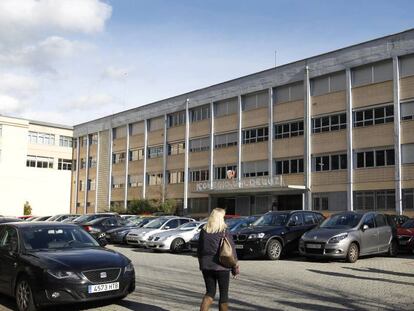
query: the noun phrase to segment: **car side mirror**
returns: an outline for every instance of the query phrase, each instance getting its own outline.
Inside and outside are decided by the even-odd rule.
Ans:
[[[165,226],[164,229],[166,230],[170,229],[170,226]]]
[[[363,232],[369,229],[369,226],[366,224],[365,223],[362,227],[362,230]]]

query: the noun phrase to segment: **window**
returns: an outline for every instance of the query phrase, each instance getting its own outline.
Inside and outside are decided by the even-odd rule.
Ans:
[[[9,248],[13,248],[15,250],[19,249],[18,248],[18,237],[16,229],[15,229],[11,227],[6,227],[5,229],[1,231],[0,238],[0,249],[7,250],[9,250]]]
[[[189,145],[189,151],[191,152],[195,152],[206,151],[210,149],[210,137],[206,137],[202,138],[199,138],[190,140]]]
[[[64,147],[72,147],[73,145],[73,138],[68,136],[60,136],[59,139],[59,146]]]
[[[190,119],[192,123],[200,121],[207,119],[209,119],[211,114],[210,109],[210,105],[205,105],[203,106],[197,107],[190,110]]]
[[[121,127],[113,128],[112,131],[113,135],[112,139],[120,139],[126,137],[127,133],[126,126],[119,126]]]
[[[126,156],[125,152],[121,152],[117,153],[113,153],[112,158],[112,163],[115,164],[121,163],[125,162],[125,158]]]
[[[85,191],[86,187],[85,182],[83,180],[79,180],[79,191]]]
[[[404,120],[414,120],[414,101],[411,102],[401,103],[401,119]]]
[[[393,122],[394,116],[393,105],[383,106],[385,107],[372,108],[364,110],[356,111],[353,113],[354,121],[354,127],[366,126],[386,123]]]
[[[304,89],[303,82],[298,82],[300,83],[291,84],[283,86],[277,87],[275,90],[275,102],[278,103],[294,101],[301,100],[304,98]]]
[[[87,136],[82,136],[80,139],[80,143],[81,147],[86,147],[87,145]]]
[[[328,196],[315,194],[313,197],[313,210],[321,211],[328,210],[329,208],[329,201]]]
[[[174,143],[169,143],[168,146],[168,155],[173,155],[184,154],[185,152],[185,143],[183,142],[176,142]]]
[[[242,163],[243,173],[242,177],[249,177],[266,176],[269,174],[268,169],[268,163],[267,159],[262,161],[258,161],[246,162]]]
[[[96,189],[96,180],[94,179],[88,179],[87,182],[87,191],[95,191]]]
[[[80,160],[80,169],[85,169],[86,167],[86,159],[82,158]]]
[[[98,134],[96,133],[92,134],[90,134],[89,137],[89,144],[92,145],[97,145],[98,143]]]
[[[137,187],[142,187],[143,185],[143,175],[128,175],[128,187],[132,188]]]
[[[304,167],[303,158],[299,159],[291,159],[279,160],[275,160],[275,168],[276,166],[275,174],[278,175],[296,173],[303,173],[304,169]]]
[[[144,134],[145,128],[145,124],[142,120],[141,122],[134,123],[129,125],[129,135],[131,136],[140,134]]]
[[[28,138],[28,142],[32,144],[55,145],[55,135],[53,134],[39,132],[29,131]]]
[[[333,92],[341,91],[346,89],[346,79],[345,72],[341,72],[321,77],[318,77],[311,80],[311,95],[316,96],[325,94]]]
[[[164,117],[157,117],[159,118],[155,118],[148,120],[148,131],[150,131],[150,132],[164,129]]]
[[[121,175],[116,175],[118,176],[112,176],[112,188],[115,189],[124,188],[125,184],[125,176]]]
[[[176,171],[172,172],[169,172],[168,175],[168,183],[170,184],[174,184],[183,183],[184,181],[184,172],[182,171]]]
[[[379,190],[377,191],[360,191],[354,192],[354,204],[356,210],[390,210],[395,211],[395,190]]]
[[[237,165],[223,165],[225,166],[215,167],[214,168],[214,179],[220,180],[221,179],[235,179],[237,176]]]
[[[263,91],[257,93],[245,95],[242,99],[242,105],[243,111],[247,111],[259,108],[268,106],[269,102],[269,95],[268,91]]]
[[[304,213],[304,224],[306,225],[310,225],[317,224],[318,222],[315,218],[313,214],[311,213]]]
[[[299,226],[303,225],[303,217],[302,213],[294,213],[290,218],[288,222],[288,226],[290,225]]]
[[[43,157],[39,156],[27,155],[26,165],[27,167],[46,168],[53,168],[53,165],[54,159],[49,157]]]
[[[167,120],[168,128],[179,126],[185,124],[185,119],[186,113],[185,111],[182,111],[171,114],[170,113],[167,117]]]
[[[189,206],[190,212],[191,214],[202,213],[207,213],[209,210],[209,199],[207,198],[193,198],[189,199]]]
[[[163,155],[163,147],[162,145],[160,146],[148,147],[148,158],[155,158],[162,157]]]
[[[238,113],[238,106],[239,106],[238,102],[238,98],[237,97],[235,98],[229,99],[214,103],[214,116],[217,117],[229,115]]]
[[[360,67],[352,70],[352,86],[355,87],[361,86],[369,84],[392,80],[393,78],[393,68],[392,61],[384,61],[386,62],[381,62]]]
[[[287,138],[291,137],[300,136],[304,134],[304,122],[302,121],[296,121],[292,122],[279,124],[274,124],[274,138],[277,139]]]
[[[167,228],[172,229],[177,228],[180,224],[180,220],[178,219],[173,219],[169,221],[165,224],[164,228]]]
[[[89,157],[88,162],[88,167],[91,168],[96,168],[97,164],[97,158],[95,157]]]
[[[72,170],[72,160],[67,159],[63,159],[59,158],[58,161],[58,170]]]
[[[386,219],[385,219],[384,215],[380,214],[376,214],[378,215],[375,215],[375,220],[377,227],[382,227],[387,225]]]
[[[140,148],[142,149],[133,149],[129,150],[129,161],[133,161],[142,160],[144,159],[144,149]]]
[[[373,228],[375,228],[375,218],[374,214],[369,214],[365,216],[363,223],[363,225],[367,225],[370,229]]]
[[[263,128],[259,128],[243,130],[242,134],[243,144],[257,143],[258,142],[268,141],[269,131],[268,132],[268,127],[261,127]]]
[[[414,75],[414,54],[402,57],[399,59],[400,69],[401,78],[402,78]]]
[[[189,173],[189,178],[190,182],[194,182],[205,181],[209,180],[209,170],[207,169],[191,169]]]
[[[354,157],[354,161],[356,161],[356,167],[359,168],[374,167],[391,166],[395,164],[394,153],[394,149],[379,149],[381,150],[364,151],[356,152],[356,160]]]
[[[342,129],[346,129],[346,114],[344,113],[340,113],[342,114],[338,114],[320,117],[312,118],[312,133],[316,133],[341,130]]]
[[[403,209],[406,210],[414,210],[414,189],[403,189],[402,192],[402,201]]]
[[[216,149],[223,148],[231,146],[236,146],[238,143],[238,132],[234,132],[230,133],[223,134],[217,135],[215,135],[214,140],[215,147]]]
[[[332,155],[328,155],[314,156],[312,159],[312,170],[316,172],[323,171],[329,171],[336,170],[347,169],[347,154],[334,154]]]
[[[401,160],[402,164],[414,164],[414,144],[412,143],[410,144],[402,144],[401,147]]]
[[[163,181],[163,174],[161,173],[151,173],[147,174],[147,179],[148,185],[162,185]]]

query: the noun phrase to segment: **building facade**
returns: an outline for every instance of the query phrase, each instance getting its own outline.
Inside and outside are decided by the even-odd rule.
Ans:
[[[84,213],[107,210],[115,206],[127,207],[128,203],[136,199],[175,199],[183,208],[183,212],[194,215],[207,213],[213,206],[226,207],[228,213],[245,215],[260,213],[270,210],[309,209],[330,212],[345,210],[383,210],[390,213],[413,214],[414,176],[414,29],[370,41],[274,68],[75,126],[74,133],[77,142],[72,152],[77,164],[72,175],[72,212]]]
[[[0,214],[19,216],[24,214],[23,207],[27,201],[31,207],[33,215],[51,215],[61,213],[68,213],[70,209],[70,189],[72,162],[72,144],[73,128],[65,126],[2,116],[0,116]]]

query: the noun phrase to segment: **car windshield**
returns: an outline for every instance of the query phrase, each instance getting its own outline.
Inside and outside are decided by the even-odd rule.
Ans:
[[[190,223],[186,223],[180,226],[178,229],[183,230],[190,230],[195,228],[200,224],[197,222],[188,222]]]
[[[230,228],[241,221],[243,219],[241,218],[228,218],[230,219],[226,219],[225,222],[227,224],[228,228]]]
[[[360,221],[362,217],[362,214],[358,214],[351,213],[347,214],[340,214],[334,215],[324,221],[320,226],[322,228],[334,229],[343,228],[352,228],[356,226]]]
[[[159,229],[163,224],[169,220],[168,218],[157,218],[159,219],[155,219],[144,226],[145,228],[154,229]]]
[[[405,228],[414,228],[414,219],[412,219],[407,221],[400,227]]]
[[[52,217],[47,220],[49,221],[54,221],[62,216],[60,215],[54,215],[56,216],[52,216]]]
[[[49,227],[40,227],[22,228],[22,235],[23,243],[27,251],[51,250],[64,249],[86,248],[93,247],[100,247],[96,240],[82,229],[77,227]]]
[[[288,213],[269,213],[262,216],[252,224],[255,227],[268,226],[278,226],[285,225],[286,222],[288,217]]]

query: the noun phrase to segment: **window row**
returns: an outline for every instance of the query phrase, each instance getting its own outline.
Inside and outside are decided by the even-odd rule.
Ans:
[[[353,112],[353,117],[354,121],[353,126],[356,127],[368,126],[376,124],[382,124],[386,123],[393,122],[394,118],[394,112],[393,105],[388,105],[386,106],[356,111]]]
[[[369,84],[382,82],[392,80],[393,78],[393,64],[391,60],[380,62],[367,65],[352,69],[352,86],[355,87],[361,86]]]
[[[49,157],[36,156],[32,155],[27,155],[26,164],[27,167],[44,168],[53,168],[54,159]]]
[[[28,142],[32,144],[38,144],[51,145],[55,145],[55,135],[53,134],[39,132],[29,131],[28,136]]]
[[[68,159],[63,159],[59,158],[58,161],[58,170],[72,170],[72,160]]]
[[[209,169],[191,169],[189,172],[189,181],[192,182],[196,182],[205,181],[209,180]]]
[[[296,159],[275,160],[275,174],[278,175],[286,174],[303,173],[304,171],[304,162],[303,158],[299,158],[297,159]]]
[[[62,134],[59,138],[59,146],[64,147],[72,147],[73,145],[73,138],[68,136],[62,136]]]
[[[390,210],[395,211],[395,190],[381,190],[379,191],[358,191],[354,192],[354,210]]]
[[[311,95],[316,96],[325,94],[333,92],[342,91],[346,89],[346,77],[345,70],[341,72],[335,73],[333,74],[315,78],[311,80]]]
[[[243,162],[242,165],[243,173],[242,177],[252,177],[265,176],[269,175],[268,165],[268,161],[266,160],[261,160],[263,161],[259,161]]]
[[[202,137],[204,138],[199,138],[193,139],[189,141],[189,151],[191,152],[195,152],[206,151],[210,149],[210,137]]]
[[[316,156],[312,158],[312,171],[327,171],[338,170],[347,169],[347,154],[334,154],[332,155],[326,155]]]
[[[347,125],[346,116],[345,112],[344,113],[326,116],[312,118],[312,133],[317,133],[324,132],[335,131],[343,129],[346,129]]]
[[[259,142],[268,141],[269,134],[269,130],[268,127],[261,127],[263,128],[258,128],[243,130],[242,133],[242,143],[245,144],[255,143]]]
[[[205,105],[203,106],[197,107],[192,109],[189,111],[190,115],[190,119],[192,123],[200,121],[207,119],[209,119],[211,116],[210,106],[209,105]]]
[[[237,165],[222,165],[224,166],[214,167],[214,179],[218,180],[227,179],[235,179],[237,176]]]
[[[276,124],[274,126],[274,138],[277,139],[288,138],[298,136],[300,136],[304,134],[304,122],[302,119],[301,121],[287,122],[288,123]]]
[[[395,164],[395,156],[394,149],[389,149],[375,150],[363,151],[355,152],[356,158],[356,168],[363,168],[376,167],[391,166]]]
[[[247,111],[263,107],[267,107],[269,104],[269,94],[267,90],[261,92],[245,95],[242,98],[242,109],[243,111]]]
[[[168,115],[167,118],[167,124],[168,128],[179,126],[185,124],[186,114],[186,112],[184,111],[180,111]]]
[[[230,133],[215,135],[214,140],[215,147],[216,149],[228,147],[232,146],[236,146],[238,143],[238,132],[233,132],[231,133]]]

